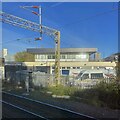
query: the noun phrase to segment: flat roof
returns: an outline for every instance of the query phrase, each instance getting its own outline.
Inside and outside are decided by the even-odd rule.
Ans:
[[[98,49],[96,48],[61,48],[60,51],[60,53],[64,53],[62,54],[69,53],[87,53],[91,54],[97,52]],[[28,47],[27,52],[35,54],[50,54],[55,53],[55,49],[53,48],[29,48]]]

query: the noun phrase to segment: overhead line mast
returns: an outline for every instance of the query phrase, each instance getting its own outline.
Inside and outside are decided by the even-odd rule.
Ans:
[[[55,75],[56,85],[60,84],[60,31],[50,28],[46,26],[43,26],[42,23],[42,10],[40,6],[20,6],[23,8],[30,11],[34,14],[39,16],[39,24],[30,21],[16,16],[9,14],[8,14],[4,12],[0,11],[0,17],[1,15],[0,21],[4,23],[10,24],[14,26],[16,26],[30,30],[37,32],[41,33],[40,34],[40,37],[39,38],[35,38],[35,40],[41,40],[42,38],[42,34],[45,34],[51,37],[55,40]],[[38,13],[34,11],[32,11],[29,9],[27,9],[31,7],[33,8],[37,8],[39,9],[39,13]]]
[[[34,39],[37,40],[42,40],[42,11],[41,6],[19,6],[22,8],[28,11],[29,11],[34,14],[38,16],[39,17],[40,31],[40,37]],[[37,12],[34,11],[29,8],[34,8],[38,10]]]

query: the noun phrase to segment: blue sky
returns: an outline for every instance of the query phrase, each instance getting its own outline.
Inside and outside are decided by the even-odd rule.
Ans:
[[[24,6],[41,5],[42,7],[42,24],[61,31],[61,48],[68,48],[70,47],[75,48],[79,47],[80,48],[98,48],[98,51],[102,53],[102,57],[105,57],[117,52],[118,52],[118,9],[117,11],[118,6],[117,3],[109,2],[77,2],[79,3],[71,2],[73,3],[68,2],[64,3],[65,2],[57,3],[53,2],[47,3],[48,2],[43,3],[39,3],[35,2],[32,3],[28,2],[19,2],[13,3],[14,2],[2,3],[2,10],[7,13],[35,22],[39,22],[38,16],[36,16],[30,12],[20,8],[20,6]],[[27,49],[25,48],[37,47],[37,48],[41,47],[48,48],[54,48],[54,40],[48,36],[44,35],[43,36],[43,40],[41,41],[34,41],[34,37],[39,37],[39,33],[31,31],[22,28],[11,26],[13,25],[6,24],[4,23],[2,27],[2,32],[3,48],[8,48],[9,53],[11,54],[15,54],[17,52],[22,51]],[[30,10],[35,10],[37,13],[36,9],[32,9]],[[18,41],[16,39],[22,39]],[[12,42],[7,42],[7,41],[11,41]]]

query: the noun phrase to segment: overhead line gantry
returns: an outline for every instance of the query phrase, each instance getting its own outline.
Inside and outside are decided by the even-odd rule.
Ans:
[[[35,32],[39,32],[41,34],[45,34],[51,37],[55,40],[55,75],[56,85],[60,84],[60,31],[56,30],[57,29],[50,28],[41,24],[38,24],[34,22],[18,17],[4,12],[0,11],[0,17],[1,15],[0,21],[4,23],[11,24],[11,25],[16,26],[22,28],[23,28],[34,31]],[[40,6],[32,6],[33,8],[37,7],[37,8]],[[33,11],[31,12],[35,14],[38,14]],[[38,40],[40,40],[39,38]]]

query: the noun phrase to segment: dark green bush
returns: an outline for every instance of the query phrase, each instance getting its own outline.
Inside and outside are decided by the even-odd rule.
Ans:
[[[119,83],[115,81],[116,82],[108,83],[110,84],[102,82],[99,84],[90,89],[86,89],[79,91],[75,91],[72,95],[72,96],[76,97],[85,98],[83,99],[88,99],[88,101],[94,104],[95,104],[99,103],[97,104],[101,106],[105,106],[107,107],[120,109],[120,85]]]

